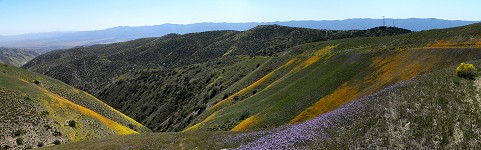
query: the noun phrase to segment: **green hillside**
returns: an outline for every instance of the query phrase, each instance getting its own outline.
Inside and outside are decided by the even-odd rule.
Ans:
[[[116,135],[136,134],[146,132],[150,132],[150,130],[134,120],[116,110],[87,93],[76,89],[49,77],[7,65],[1,64],[0,67],[0,127],[0,144],[1,148],[10,148],[23,149],[55,145],[91,139],[101,138]]]
[[[19,67],[25,64],[40,54],[36,53],[37,52],[22,50],[18,49],[4,48],[0,47],[0,63],[6,64],[8,65],[15,66]]]
[[[180,131],[197,122],[199,116],[216,102],[228,97],[257,80],[291,59],[303,51],[295,50],[287,54],[288,47],[311,42],[362,36],[381,36],[405,33],[411,32],[403,29],[388,27],[381,27],[368,30],[338,31],[317,30],[300,28],[295,28],[274,25],[270,26],[260,26],[244,32],[230,31],[215,31],[180,35],[172,34],[159,38],[142,39],[128,42],[88,47],[82,47],[61,51],[56,51],[40,56],[23,67],[53,77],[73,86],[91,93],[108,104],[139,121],[154,131]]]
[[[212,106],[197,118],[198,123],[185,130],[186,132],[190,131],[231,130],[238,131],[265,128],[269,128],[306,121],[337,108],[356,99],[369,95],[389,85],[412,78],[417,75],[437,70],[466,61],[481,58],[481,45],[478,31],[480,24],[470,26],[441,30],[426,31],[389,37],[371,38],[355,38],[306,44],[290,48],[291,51],[301,51],[299,55],[285,54],[291,56],[290,60],[266,75],[251,84],[231,95],[217,102],[215,98],[211,102]]]
[[[226,148],[249,149],[479,149],[481,146],[478,140],[481,136],[480,132],[481,126],[479,93],[481,92],[480,79],[474,80],[468,80],[457,77],[454,71],[457,64],[417,76],[408,80],[391,85],[370,95],[362,97],[342,106],[338,109],[319,116],[309,121],[293,125],[284,126],[277,128],[243,132],[218,132],[156,133],[106,138],[102,140],[92,140],[51,147],[49,149],[116,149],[129,147],[139,149],[157,148],[162,149],[221,149]],[[479,58],[469,62],[481,67]]]
[[[102,149],[134,148],[193,149],[217,149],[228,148],[251,149],[286,149],[295,148],[316,149],[376,149],[380,148],[395,149],[480,149],[479,138],[478,80],[469,80],[455,76],[455,67],[463,62],[470,62],[479,67],[481,59],[481,23],[467,26],[447,29],[425,31],[378,37],[395,31],[382,27],[365,31],[372,33],[358,38],[354,31],[336,31],[337,38],[352,33],[352,38],[311,41],[307,38],[299,42],[285,37],[296,37],[296,32],[323,32],[319,30],[294,29],[277,26],[261,26],[245,32],[220,31],[179,35],[174,34],[161,38],[132,41],[137,47],[116,52],[114,47],[127,43],[103,45],[106,57],[102,57],[103,62],[136,62],[138,68],[121,73],[114,71],[108,81],[94,80],[102,84],[90,90],[102,100],[138,120],[154,131],[184,131],[176,133],[155,133],[91,140],[52,148],[81,149],[85,148]],[[97,67],[108,72],[114,65],[104,66],[88,59],[82,64],[89,64],[82,67],[71,64],[68,53],[78,53],[82,59],[84,53],[100,54],[95,47],[84,47],[83,52],[72,50],[60,51],[41,56],[25,67],[48,74],[55,72],[64,77],[74,74],[81,68]],[[128,52],[121,61],[112,61],[109,54],[114,52],[116,56]],[[164,53],[176,57],[163,67]],[[228,44],[221,51],[215,52],[214,45]],[[62,68],[70,65],[73,73]],[[141,49],[146,45],[159,45],[146,49]],[[228,39],[244,42],[231,43]],[[142,64],[151,60],[153,63]],[[183,51],[187,49],[196,51]]]

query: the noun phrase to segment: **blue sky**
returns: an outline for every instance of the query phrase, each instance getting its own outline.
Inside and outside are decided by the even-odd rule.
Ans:
[[[302,20],[339,20],[351,18],[380,18],[384,16],[391,18],[435,18],[455,20],[481,20],[481,1],[476,0],[357,0],[0,0],[0,35],[10,35],[28,33],[58,31],[77,31],[103,29],[118,26],[133,26],[154,25],[166,23],[174,23],[183,24],[203,22],[260,22]]]

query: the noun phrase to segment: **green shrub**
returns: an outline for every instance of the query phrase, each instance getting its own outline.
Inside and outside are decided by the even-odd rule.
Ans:
[[[467,79],[475,79],[475,78],[477,75],[477,71],[476,67],[472,64],[461,63],[456,69],[456,72],[457,76]]]

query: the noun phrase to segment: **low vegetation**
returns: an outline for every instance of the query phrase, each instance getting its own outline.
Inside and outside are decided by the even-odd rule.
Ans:
[[[462,63],[456,68],[456,72],[457,76],[468,79],[476,79],[474,78],[478,76],[477,68],[472,64],[468,64]]]
[[[4,66],[3,63],[0,67],[0,108],[0,149],[6,148],[25,149],[55,145],[65,143],[106,137],[114,135],[132,134],[136,134],[140,132],[149,132],[150,130],[130,118],[111,108],[102,102],[86,93],[73,88],[57,80],[35,73],[11,66]],[[134,125],[137,131],[132,130],[127,127],[127,124]]]
[[[418,149],[477,149],[481,148],[477,139],[481,138],[480,129],[480,110],[477,103],[481,102],[478,94],[481,90],[479,80],[467,80],[457,77],[453,70],[457,66],[451,66],[412,78],[408,80],[391,85],[370,95],[362,97],[352,102],[348,103],[333,111],[321,115],[303,123],[288,125],[277,128],[257,131],[237,132],[199,132],[177,133],[157,133],[107,138],[101,141],[92,140],[74,143],[50,148],[73,149],[114,149],[127,147],[136,149],[153,148],[176,149],[221,149],[225,148],[242,149],[385,149],[409,148]],[[474,64],[481,64],[478,59]]]

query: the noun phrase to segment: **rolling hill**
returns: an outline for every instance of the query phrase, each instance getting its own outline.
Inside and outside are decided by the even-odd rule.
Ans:
[[[367,30],[337,31],[306,29],[272,25],[268,26],[260,26],[244,32],[232,31],[214,31],[182,35],[172,34],[158,38],[150,38],[120,43],[77,48],[61,51],[56,51],[41,55],[22,67],[53,77],[73,86],[91,93],[103,101],[139,121],[154,131],[180,131],[192,124],[195,118],[206,110],[211,99],[224,97],[234,93],[238,86],[245,86],[271,71],[289,59],[291,55],[287,56],[278,55],[290,47],[305,43],[353,37],[370,37],[394,35],[411,32],[404,29],[389,27],[380,27]],[[298,54],[300,51],[292,51],[292,55]],[[225,92],[226,88],[232,93]]]
[[[62,144],[69,142],[75,142],[90,139],[102,138],[115,135],[123,135],[150,132],[150,130],[134,120],[109,106],[86,92],[81,91],[49,77],[7,65],[1,64],[0,67],[0,136],[0,148],[3,149],[13,148],[18,149],[25,149],[41,147]]]
[[[477,31],[481,28],[481,23],[457,28],[419,32],[387,37],[363,37],[304,44],[291,48],[287,52],[302,50],[299,54],[286,53],[287,61],[270,72],[247,85],[230,92],[227,97],[211,99],[208,109],[195,120],[196,124],[184,130],[185,132],[196,131],[227,130],[239,131],[277,127],[287,124],[294,124],[310,120],[318,116],[336,109],[352,101],[374,93],[390,85],[407,80],[415,76],[441,69],[470,60],[476,60],[481,58],[480,47],[480,38]]]
[[[41,55],[36,52],[32,51],[28,51],[24,50],[7,48],[1,48],[0,46],[0,63],[6,64],[8,65],[15,66],[19,67],[25,64],[29,61],[36,57],[36,56]]]
[[[245,31],[260,25],[272,25],[276,24],[285,26],[329,30],[364,30],[376,27],[382,25],[382,19],[348,19],[344,20],[332,20],[310,21],[296,21],[274,22],[229,23],[214,23],[178,24],[166,24],[149,26],[133,27],[126,27],[124,26],[111,28],[103,30],[71,32],[58,32],[38,33],[0,37],[0,47],[5,47],[22,48],[36,51],[40,53],[44,53],[51,50],[58,49],[71,48],[76,46],[80,46],[121,42],[142,38],[154,37],[158,37],[173,33],[180,34],[218,30],[226,30]],[[416,31],[454,27],[475,23],[478,21],[445,20],[431,18],[427,19],[412,18],[407,19],[386,19],[386,26],[393,26]]]
[[[292,47],[276,57],[287,57],[275,68],[260,77],[249,77],[260,73],[254,71],[222,92],[229,92],[229,88],[236,92],[226,97],[210,99],[210,104],[215,104],[200,117],[201,122],[180,133],[156,133],[107,138],[102,140],[92,140],[69,144],[50,148],[75,149],[108,149],[131,148],[144,149],[148,148],[171,149],[337,149],[480,149],[481,145],[478,141],[481,136],[480,100],[481,81],[479,77],[473,80],[458,77],[455,71],[460,62],[472,63],[476,66],[481,66],[481,46],[479,32],[481,23],[468,26],[448,29],[419,32],[387,37],[364,37],[309,43]],[[240,62],[246,64],[260,58],[243,58],[252,61]],[[264,63],[256,69],[261,69],[268,63]],[[233,131],[207,131],[228,129]],[[241,83],[248,85],[233,86]],[[252,78],[256,80],[243,81]]]

